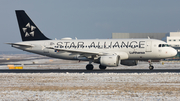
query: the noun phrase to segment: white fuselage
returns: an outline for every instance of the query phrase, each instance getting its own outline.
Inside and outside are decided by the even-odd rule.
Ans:
[[[73,60],[87,60],[86,56],[83,58],[84,55],[81,55],[81,52],[97,52],[101,53],[102,57],[104,55],[111,55],[115,54],[120,56],[122,61],[123,60],[132,60],[151,59],[159,59],[171,57],[176,55],[177,51],[171,47],[167,47],[165,46],[161,47],[159,46],[160,44],[165,45],[166,43],[162,41],[154,39],[90,39],[86,40],[54,40],[34,41],[30,41],[18,42],[17,44],[27,45],[31,45],[34,47],[23,47],[14,45],[12,46],[26,51],[27,51],[35,53],[52,57],[57,58]],[[79,51],[77,52],[73,53],[67,51],[69,50]],[[68,50],[66,51],[58,51],[62,49],[64,50]],[[51,49],[47,47],[52,47],[55,49]]]

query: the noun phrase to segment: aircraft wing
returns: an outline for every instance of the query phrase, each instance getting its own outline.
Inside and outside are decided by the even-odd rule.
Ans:
[[[78,54],[82,56],[91,56],[97,55],[101,55],[105,54],[101,52],[89,51],[85,50],[81,50],[67,49],[62,49],[50,47],[45,47],[49,49],[55,49],[53,50],[60,51],[69,52],[73,54]]]
[[[33,45],[27,44],[23,44],[11,43],[5,43],[13,46],[14,45],[24,47],[33,47]]]
[[[121,58],[122,60],[127,59],[128,59],[128,54],[125,52],[100,52],[94,51],[82,50],[68,49],[62,49],[51,47],[45,47],[49,49],[54,49],[56,51],[60,51],[69,52],[73,54],[73,55],[76,54],[81,55],[79,56],[84,56],[88,58],[99,56],[100,56],[107,55],[105,56],[115,54],[121,56]]]

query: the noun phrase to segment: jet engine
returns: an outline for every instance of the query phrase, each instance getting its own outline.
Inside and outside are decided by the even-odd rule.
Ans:
[[[114,55],[110,56],[101,56],[100,59],[100,63],[102,66],[115,67],[119,65],[120,60],[120,56],[118,55]]]
[[[138,64],[138,61],[136,60],[121,60],[121,65],[132,66],[134,66]]]

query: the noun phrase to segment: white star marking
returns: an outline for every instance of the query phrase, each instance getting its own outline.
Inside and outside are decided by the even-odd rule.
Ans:
[[[23,27],[22,29],[25,34],[25,37],[29,37],[30,36],[34,37],[34,30],[37,28],[34,26],[30,25],[30,23],[27,23],[27,24],[24,29]],[[27,32],[27,30],[29,27],[31,32]]]

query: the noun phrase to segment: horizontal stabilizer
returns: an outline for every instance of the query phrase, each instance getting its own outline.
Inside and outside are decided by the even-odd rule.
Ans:
[[[27,44],[23,44],[11,43],[5,43],[13,46],[14,45],[15,45],[23,47],[33,47],[33,45]]]

